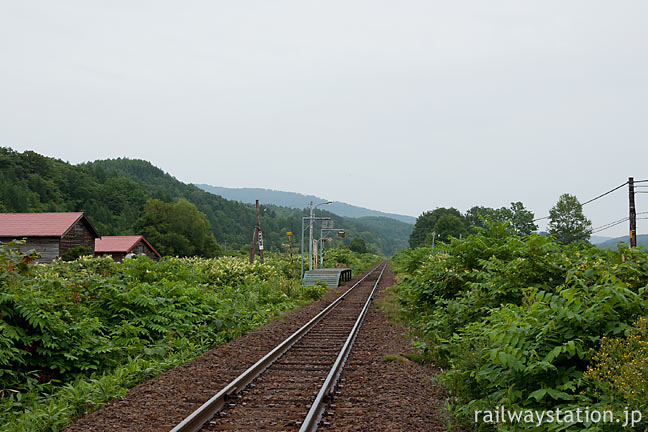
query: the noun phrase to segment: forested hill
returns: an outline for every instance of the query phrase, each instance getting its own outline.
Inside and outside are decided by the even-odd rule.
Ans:
[[[310,201],[317,202],[327,201],[327,199],[319,197],[292,192],[279,191],[259,188],[230,188],[201,184],[195,185],[204,190],[221,196],[227,199],[239,201],[245,203],[254,203],[257,198],[264,202],[287,207],[300,209],[305,207]],[[338,215],[355,218],[370,217],[385,217],[413,224],[416,222],[416,218],[411,216],[382,212],[352,205],[341,202],[334,202],[326,208],[327,210]]]
[[[627,244],[630,242],[628,236],[623,236],[616,238],[612,238],[603,242],[597,243],[596,246],[600,248],[605,248],[610,249],[617,250],[617,242],[623,242]],[[644,250],[648,249],[648,234],[638,234],[637,237],[637,246],[643,246]]]
[[[249,245],[256,219],[254,206],[226,199],[204,191],[196,186],[183,183],[146,161],[125,159],[104,160],[78,165],[73,165],[29,151],[19,153],[8,148],[0,148],[0,212],[31,212],[84,211],[101,235],[126,235],[141,234],[145,221],[143,214],[146,203],[154,199],[170,204],[184,198],[206,216],[216,241],[229,248],[237,249]],[[351,219],[318,210],[316,214],[330,216],[338,227],[347,231],[346,244],[355,237],[362,237],[371,250],[387,255],[406,247],[412,225],[386,218]],[[262,216],[265,247],[272,250],[287,242],[286,231],[294,232],[293,245],[298,247],[301,218],[307,211],[261,204],[266,208]]]

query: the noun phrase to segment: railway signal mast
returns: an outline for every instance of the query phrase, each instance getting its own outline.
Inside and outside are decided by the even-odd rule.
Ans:
[[[254,260],[255,253],[257,242],[259,249],[260,263],[264,265],[264,261],[263,250],[264,250],[263,243],[263,238],[261,228],[260,219],[260,215],[259,200],[256,200],[256,205],[257,223],[254,229],[252,243],[250,252],[249,263],[252,264]]]

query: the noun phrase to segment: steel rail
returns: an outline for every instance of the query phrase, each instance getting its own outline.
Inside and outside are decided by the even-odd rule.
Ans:
[[[223,408],[227,400],[237,393],[241,391],[267,368],[284,354],[330,312],[343,301],[346,296],[371,274],[379,268],[380,264],[371,270],[351,287],[318,314],[245,371],[173,428],[170,432],[197,432]]]
[[[374,293],[377,288],[387,264],[385,264],[382,269],[374,286],[346,341],[328,375],[318,394],[313,402],[307,415],[298,432],[312,432],[316,431],[324,411],[326,402],[330,397],[334,390],[352,347],[358,334],[373,298]]]

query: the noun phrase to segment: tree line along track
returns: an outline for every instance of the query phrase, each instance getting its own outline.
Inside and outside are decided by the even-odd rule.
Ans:
[[[312,431],[316,429],[352,346],[386,266],[383,262],[369,271],[366,275],[307,323],[249,368],[176,426],[172,432],[237,430],[235,431],[286,430]]]

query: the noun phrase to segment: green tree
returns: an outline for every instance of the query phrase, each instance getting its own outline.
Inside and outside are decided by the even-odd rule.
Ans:
[[[468,227],[475,227],[486,228],[486,219],[501,221],[509,219],[510,215],[510,211],[503,207],[499,209],[489,208],[491,207],[475,206],[466,212],[465,217],[464,215]]]
[[[497,209],[479,206],[475,206],[468,210],[465,215],[465,219],[469,227],[475,227],[486,228],[485,220],[489,219],[493,221],[504,222],[509,221],[509,229],[518,234],[525,234],[527,235],[538,229],[537,225],[533,222],[534,214],[525,208],[522,202],[512,202],[510,208],[502,207]]]
[[[591,233],[591,221],[585,217],[582,211],[582,206],[575,196],[568,194],[562,194],[556,205],[549,211],[549,233],[555,236],[557,240],[565,244],[581,241],[585,241],[589,240]]]
[[[528,235],[537,230],[538,226],[534,222],[534,214],[525,208],[522,202],[512,202],[510,207],[511,215],[511,226],[514,231],[519,234]]]
[[[458,238],[461,236],[466,236],[468,233],[464,220],[462,218],[452,214],[442,214],[439,218],[434,227],[434,231],[436,234],[436,241],[448,242],[451,236]]]
[[[365,241],[361,238],[360,237],[356,237],[351,240],[351,241],[349,245],[349,249],[354,252],[359,253],[367,253],[368,251]]]
[[[149,199],[144,206],[144,212],[137,224],[140,233],[144,235],[162,255],[214,257],[220,255],[220,246],[216,243],[206,216],[187,200],[181,199],[174,203],[167,203],[157,199]]]
[[[444,215],[453,216],[462,222],[465,231],[466,224],[464,217],[456,208],[438,208],[434,210],[422,213],[417,219],[413,230],[409,239],[410,247],[414,248],[422,246],[426,244],[426,240],[430,238],[432,232],[436,232],[435,227],[440,218]],[[447,220],[443,222],[444,229],[449,233],[446,228],[454,224]],[[459,234],[464,232],[457,232],[456,234],[457,238]]]

